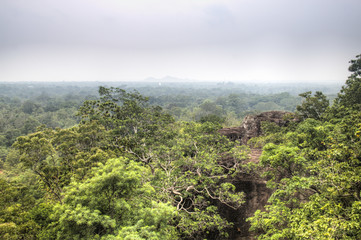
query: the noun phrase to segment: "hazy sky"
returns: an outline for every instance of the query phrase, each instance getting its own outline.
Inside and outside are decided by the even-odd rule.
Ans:
[[[99,81],[140,80],[150,77],[160,78],[167,75],[198,80],[235,81],[267,81],[272,82],[299,81],[318,82],[322,81],[337,82],[344,82],[349,74],[347,70],[350,59],[361,53],[361,0],[355,0],[110,0],[0,0],[0,81]]]

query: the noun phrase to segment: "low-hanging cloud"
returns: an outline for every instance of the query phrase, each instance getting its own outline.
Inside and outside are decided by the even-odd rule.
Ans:
[[[298,1],[277,0],[273,1],[261,0],[198,0],[167,1],[163,0],[139,0],[129,1],[107,0],[102,1],[90,0],[68,0],[58,1],[36,0],[31,1],[19,0],[3,0],[0,5],[0,81],[39,80],[106,80],[143,79],[149,76],[173,75],[204,80],[248,80],[257,79],[271,81],[343,81],[347,76],[347,61],[359,53],[361,38],[361,17],[358,11],[361,7],[361,2],[356,0],[332,1],[321,0],[317,1],[306,0]]]

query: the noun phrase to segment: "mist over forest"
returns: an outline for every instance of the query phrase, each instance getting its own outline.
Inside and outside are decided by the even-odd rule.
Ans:
[[[135,0],[131,1],[109,0],[63,0],[59,1],[37,0],[0,0],[0,240],[238,240],[361,239],[361,40],[361,1],[353,0],[332,1],[246,0]]]
[[[361,101],[360,55],[351,60],[349,70],[351,74],[343,86],[328,84],[250,84],[227,82],[180,82],[151,79],[141,82],[0,82],[0,181],[1,187],[0,232],[2,239],[252,239],[329,239],[357,239],[361,238],[360,217],[361,167],[360,146],[361,120],[360,111]]]

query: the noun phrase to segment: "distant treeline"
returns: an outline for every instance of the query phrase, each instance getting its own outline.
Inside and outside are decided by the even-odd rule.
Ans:
[[[16,137],[33,132],[41,125],[53,128],[59,127],[64,128],[71,127],[78,123],[76,112],[85,100],[93,100],[98,99],[98,89],[101,84],[107,87],[117,87],[130,91],[137,91],[144,96],[148,96],[148,104],[156,106],[161,106],[165,112],[169,113],[178,120],[193,121],[211,121],[220,123],[225,126],[234,126],[239,124],[245,115],[265,111],[274,110],[295,111],[296,106],[300,104],[301,98],[297,95],[305,89],[305,85],[269,84],[258,85],[253,84],[217,83],[187,83],[128,82],[122,83],[110,82],[56,82],[52,83],[28,82],[18,83],[0,83],[0,144],[3,148],[1,156],[4,157],[6,152],[4,148],[9,147],[15,141]],[[336,85],[329,86],[323,85],[311,85],[306,89],[320,90],[329,95],[332,100],[338,90]],[[291,93],[282,91],[289,89]]]

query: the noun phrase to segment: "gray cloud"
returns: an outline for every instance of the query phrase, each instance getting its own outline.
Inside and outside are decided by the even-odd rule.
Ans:
[[[330,1],[316,0],[231,0],[227,1],[215,0],[182,0],[177,1],[151,0],[120,1],[116,0],[69,0],[57,1],[35,0],[2,0],[0,7],[0,81],[13,80],[21,80],[26,76],[31,79],[99,80],[103,78],[122,79],[126,78],[141,79],[150,76],[176,75],[207,80],[211,79],[250,80],[254,78],[275,81],[327,80],[342,81],[347,77],[347,60],[360,53],[361,31],[360,1],[356,0]],[[40,71],[45,66],[53,71]],[[58,64],[53,67],[50,63]]]

